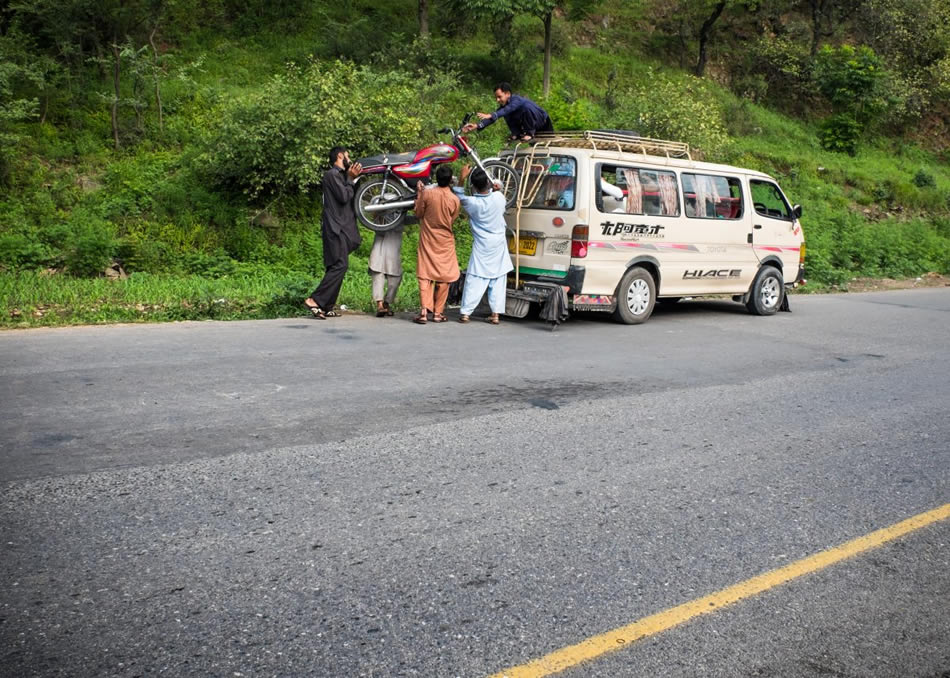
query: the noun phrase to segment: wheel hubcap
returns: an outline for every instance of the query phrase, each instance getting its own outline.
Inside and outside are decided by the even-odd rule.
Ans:
[[[627,305],[630,311],[635,315],[640,315],[646,312],[650,301],[650,292],[649,287],[645,281],[639,280],[634,280],[628,289],[626,297]]]
[[[763,305],[766,308],[773,308],[778,302],[780,291],[778,282],[774,277],[769,277],[762,284],[760,297]]]

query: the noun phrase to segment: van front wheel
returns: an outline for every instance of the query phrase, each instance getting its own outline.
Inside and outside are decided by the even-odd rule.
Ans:
[[[776,268],[772,266],[763,266],[759,271],[752,284],[749,297],[746,306],[749,312],[753,314],[766,316],[775,314],[781,305],[785,291],[782,273]]]
[[[656,286],[652,275],[642,267],[633,267],[626,272],[618,285],[616,297],[617,305],[614,314],[615,319],[626,324],[639,324],[645,322],[650,316],[656,302]]]

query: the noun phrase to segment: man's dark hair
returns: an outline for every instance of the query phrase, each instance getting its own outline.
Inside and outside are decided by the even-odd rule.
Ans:
[[[329,151],[329,156],[330,164],[334,166],[337,161],[338,156],[346,152],[347,148],[340,146],[335,146]]]
[[[493,91],[501,90],[503,92],[510,94],[512,91],[510,83],[504,81],[499,83],[498,83]]]
[[[483,192],[489,187],[489,180],[487,174],[479,168],[477,168],[471,173],[470,180],[473,187],[479,192]]]
[[[452,178],[452,169],[447,165],[440,165],[436,170],[435,176],[438,186],[443,187],[447,187],[451,184]]]

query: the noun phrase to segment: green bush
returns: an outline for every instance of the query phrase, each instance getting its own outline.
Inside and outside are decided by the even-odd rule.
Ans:
[[[929,187],[934,188],[936,187],[935,177],[924,169],[919,169],[912,179],[913,184],[919,188],[925,188]]]
[[[823,121],[820,128],[819,136],[823,149],[831,151],[845,153],[852,156],[856,154],[858,145],[862,135],[863,127],[850,113],[840,113],[832,116]]]
[[[576,130],[591,129],[598,126],[599,112],[588,98],[574,96],[563,88],[556,88],[547,98],[540,102],[551,118],[555,130]]]
[[[18,233],[0,234],[0,268],[10,271],[32,270],[48,266],[53,260],[53,256],[48,246],[28,236]]]
[[[854,155],[863,132],[879,119],[888,108],[889,102],[884,91],[886,73],[881,61],[871,48],[863,45],[857,48],[847,45],[836,48],[826,45],[819,52],[816,58],[813,75],[817,88],[831,104],[834,114],[821,125],[820,136],[822,146],[827,150]]]
[[[160,240],[155,240],[144,236],[139,233],[135,233],[122,239],[118,247],[117,252],[125,270],[130,273],[135,272],[161,273],[173,270],[177,261],[172,248],[166,243]]]
[[[254,198],[285,193],[292,194],[311,190],[319,183],[328,164],[328,152],[335,144],[349,148],[354,161],[358,156],[411,146],[422,141],[424,101],[420,102],[417,84],[409,74],[402,72],[380,72],[340,61],[328,65],[312,62],[303,67],[291,63],[285,73],[274,77],[260,90],[229,105],[206,121],[206,128],[212,130],[205,139],[199,165],[216,185],[229,189],[236,189]]]
[[[614,114],[612,127],[635,130],[643,136],[686,142],[701,155],[708,157],[725,151],[730,141],[724,125],[721,108],[704,82],[692,76],[685,75],[676,80],[651,70],[639,84],[620,97],[618,110]]]
[[[101,275],[111,263],[118,246],[114,236],[106,229],[89,229],[81,232],[77,235],[71,247],[67,252],[65,262],[67,271],[72,275],[79,277],[91,277]]]

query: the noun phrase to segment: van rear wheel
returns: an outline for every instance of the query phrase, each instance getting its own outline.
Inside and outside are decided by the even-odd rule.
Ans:
[[[620,322],[630,325],[643,323],[650,317],[656,302],[656,286],[652,275],[645,269],[637,266],[630,269],[623,276],[618,286],[616,294],[617,305],[613,317]]]
[[[759,271],[754,280],[750,289],[750,294],[746,306],[749,312],[755,315],[774,315],[781,305],[785,293],[782,272],[772,266],[763,266]]]

